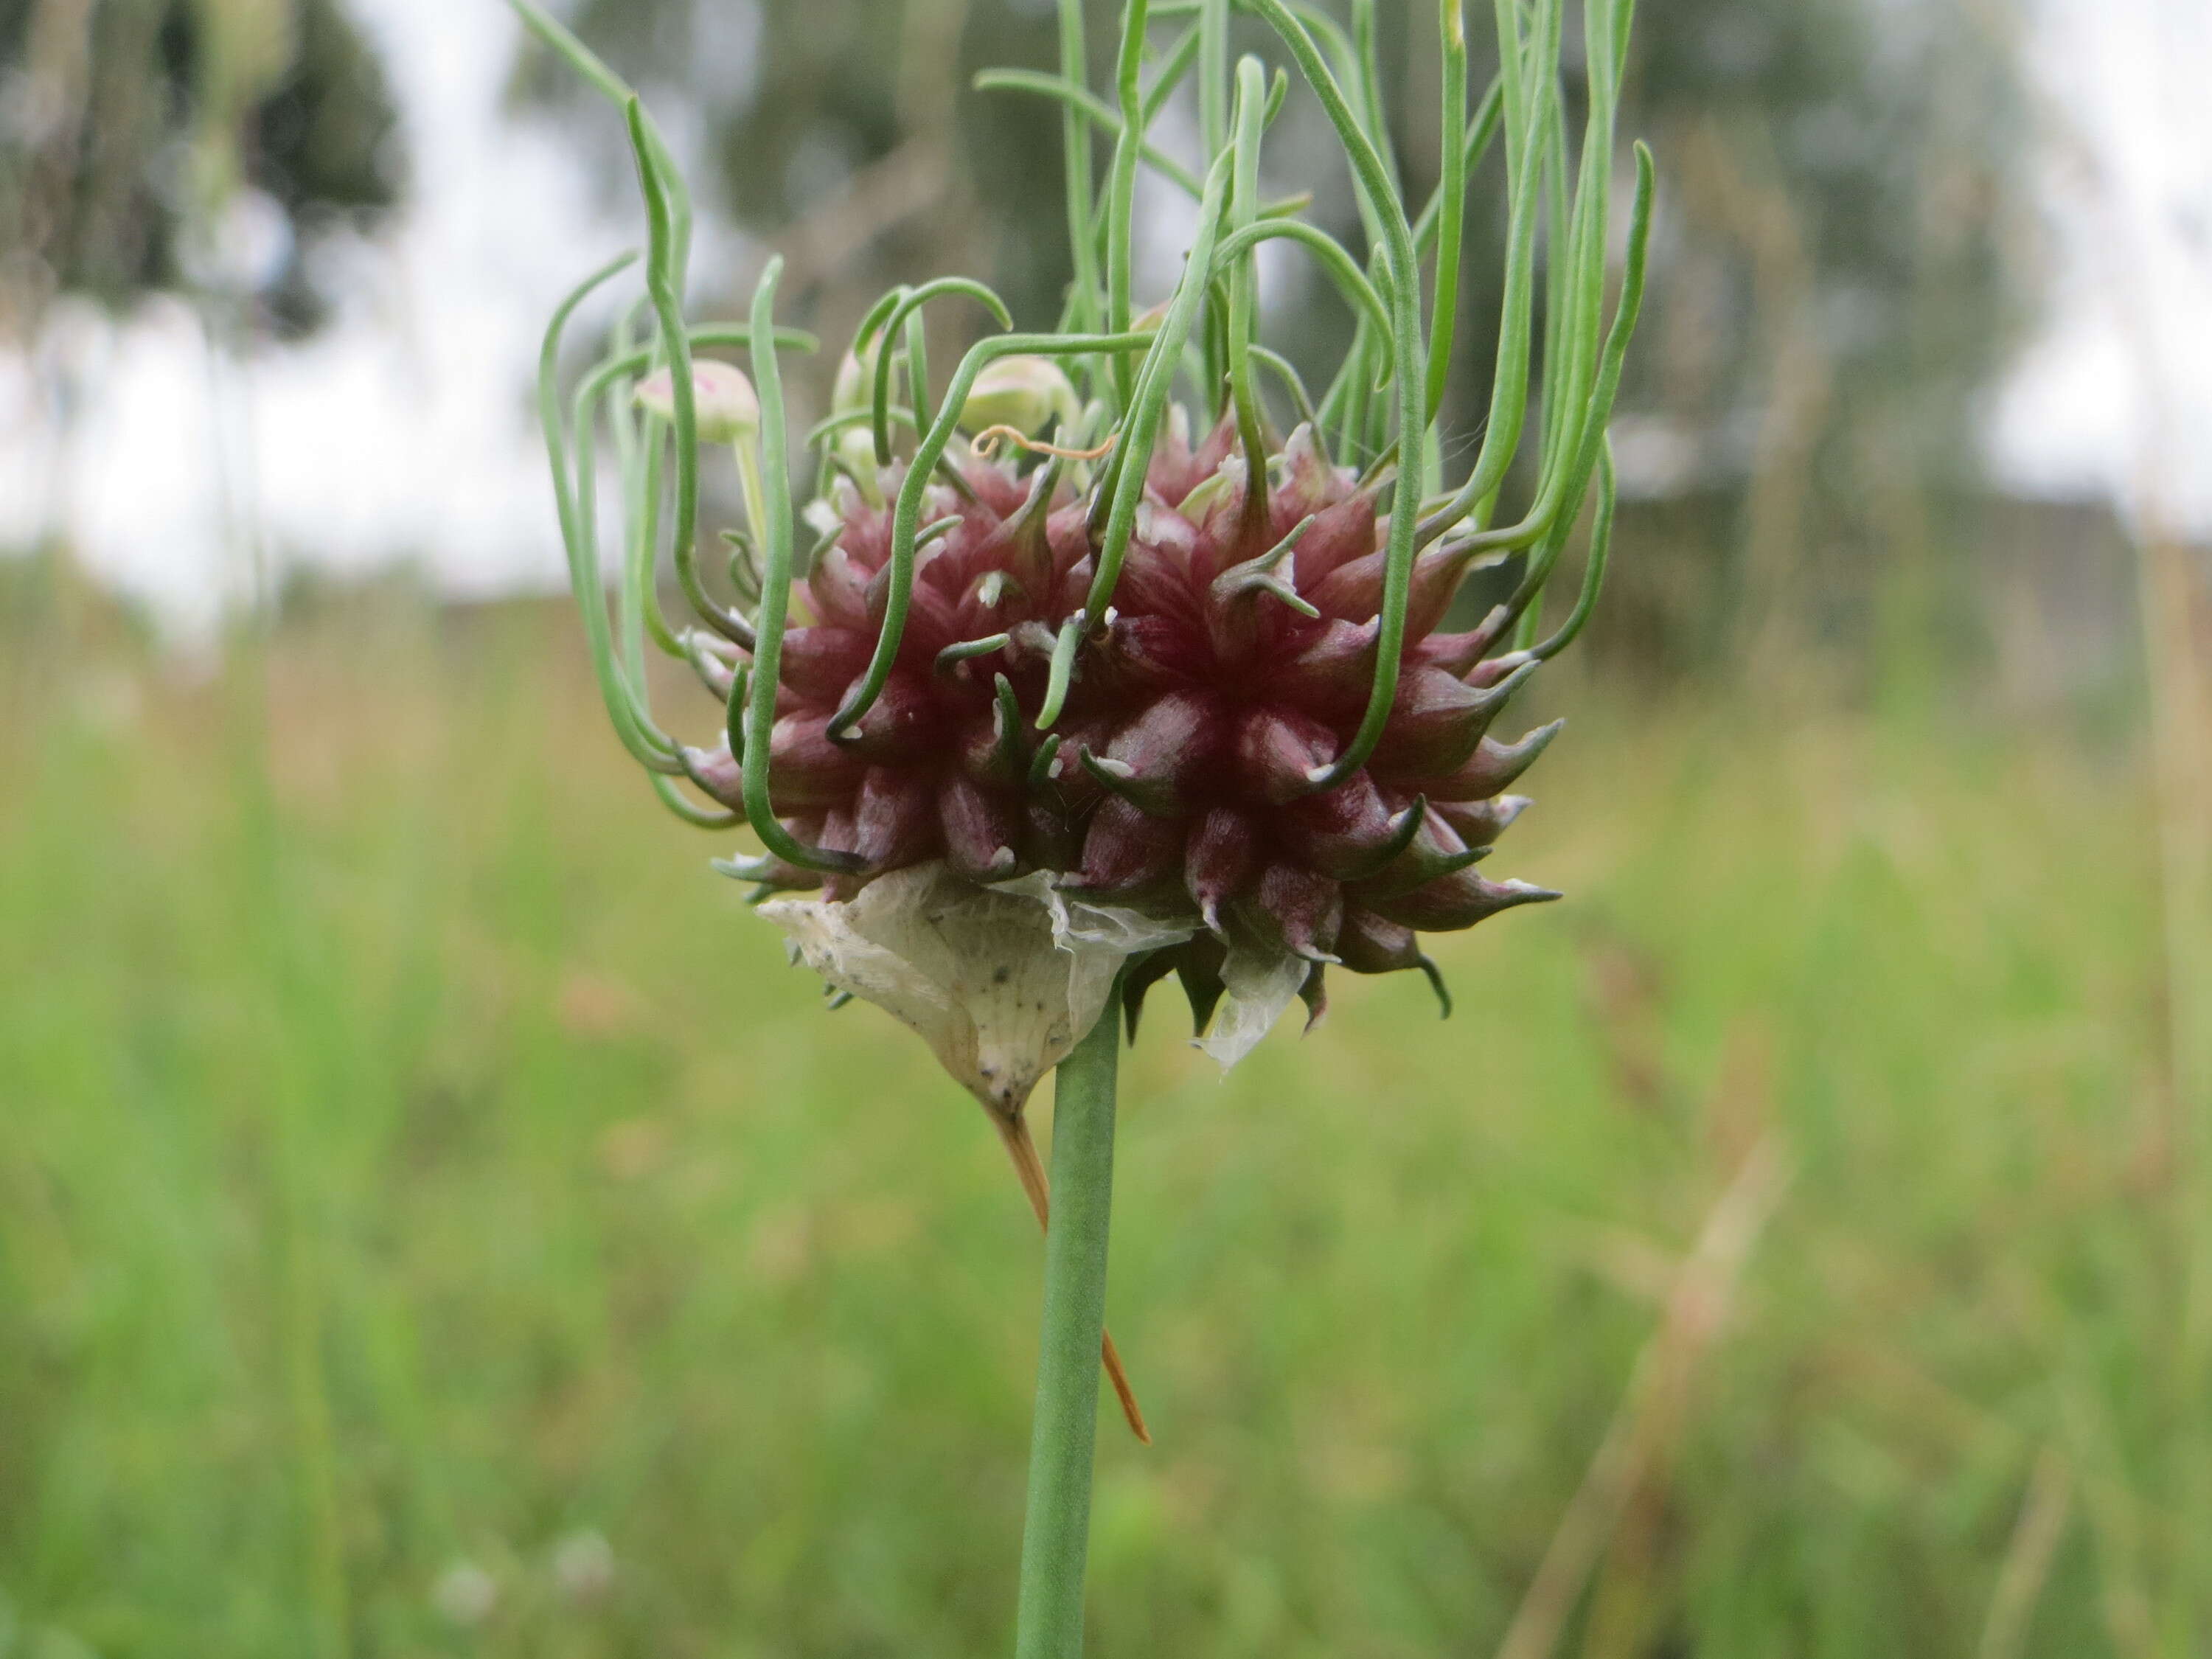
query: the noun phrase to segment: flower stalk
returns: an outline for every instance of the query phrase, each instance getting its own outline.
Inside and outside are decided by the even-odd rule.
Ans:
[[[1120,998],[1117,988],[1091,1030],[1057,1069],[1052,1157],[1054,1202],[1047,1236],[1037,1382],[1018,1605],[1017,1659],[1076,1659],[1080,1653],[1098,1393],[1100,1346],[1103,1328],[1115,1126]]]

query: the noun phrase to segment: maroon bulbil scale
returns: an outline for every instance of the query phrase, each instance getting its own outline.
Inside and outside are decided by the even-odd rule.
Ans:
[[[1144,907],[1198,910],[1208,927],[1175,963],[1188,980],[1218,974],[1222,941],[1239,935],[1366,974],[1421,966],[1417,932],[1456,930],[1548,891],[1484,879],[1470,866],[1528,803],[1504,792],[1547,746],[1556,724],[1502,744],[1486,729],[1534,665],[1518,653],[1488,658],[1502,624],[1438,635],[1466,556],[1445,545],[1422,553],[1413,575],[1403,668],[1389,721],[1366,765],[1336,788],[1313,793],[1310,775],[1340,754],[1358,725],[1370,691],[1384,568],[1374,493],[1325,459],[1302,427],[1269,469],[1280,481],[1248,517],[1239,465],[1214,479],[1236,443],[1227,421],[1194,451],[1178,422],[1158,447],[1108,620],[1079,648],[1065,713],[1049,736],[1034,732],[1058,624],[1083,606],[1094,572],[1095,535],[1058,464],[1019,475],[1006,464],[969,459],[960,471],[973,496],[933,483],[921,522],[957,521],[920,551],[897,664],[877,702],[841,740],[827,735],[834,714],[867,666],[884,613],[892,516],[842,481],[830,500],[843,526],[793,595],[815,619],[785,636],[769,779],[774,810],[801,841],[860,855],[866,870],[848,877],[775,866],[769,883],[849,897],[875,875],[936,857],[981,882],[1048,868],[1073,887]],[[735,768],[726,750],[701,769],[734,799]],[[948,647],[1003,634],[998,650],[939,658]],[[901,479],[896,465],[880,480],[889,499]]]

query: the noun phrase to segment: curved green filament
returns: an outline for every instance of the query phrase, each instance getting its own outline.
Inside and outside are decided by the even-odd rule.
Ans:
[[[1125,130],[1125,120],[1093,93],[1043,72],[1010,69],[994,69],[979,72],[972,83],[979,90],[1024,91],[1054,99],[1117,140]],[[1140,141],[1137,151],[1141,161],[1194,198],[1202,190],[1201,179],[1182,163],[1147,141]]]
[[[878,465],[887,465],[891,459],[888,416],[891,362],[890,342],[905,323],[933,299],[950,295],[970,297],[989,310],[1002,329],[1012,329],[1012,319],[1002,300],[985,284],[963,276],[935,279],[906,293],[890,310],[882,325],[881,339],[875,358],[872,397],[872,428]],[[926,365],[916,365],[910,337],[908,347],[908,383],[918,418],[926,420]]]
[[[1608,439],[1601,447],[1599,495],[1582,586],[1576,604],[1567,619],[1553,635],[1530,650],[1530,656],[1540,662],[1557,655],[1580,634],[1594,610],[1606,570],[1617,501],[1617,486],[1613,454]]]
[[[1313,252],[1325,271],[1358,314],[1367,321],[1387,346],[1391,337],[1389,314],[1380,295],[1345,247],[1321,228],[1305,221],[1263,218],[1247,224],[1224,238],[1215,254],[1218,269],[1249,254],[1260,241],[1279,239],[1294,241]]]
[[[1568,150],[1563,94],[1556,91],[1549,105],[1542,163],[1546,178],[1546,240],[1544,324],[1539,413],[1539,465],[1547,474],[1556,464],[1560,450],[1561,427],[1567,412],[1572,305],[1570,299],[1573,274],[1573,213],[1566,183]]]
[[[645,445],[641,488],[642,511],[637,529],[635,561],[641,607],[648,633],[665,653],[678,656],[685,654],[682,641],[669,624],[660,605],[657,580],[657,556],[665,453],[658,442]]]
[[[720,830],[736,827],[743,819],[739,812],[726,808],[710,810],[700,808],[684,796],[671,777],[655,773],[651,780],[653,788],[664,805],[678,817],[694,827],[711,830]]]
[[[925,321],[919,309],[909,313],[906,319],[904,356],[908,387],[916,413],[918,424],[934,418],[928,395],[929,382]],[[1010,316],[1005,325],[1011,327]]]
[[[1498,129],[1503,105],[1501,81],[1494,76],[1474,115],[1466,127],[1460,166],[1461,188],[1480,165]],[[1417,249],[1425,257],[1437,245],[1443,198],[1441,183],[1415,222],[1414,232]]]
[[[753,335],[750,324],[725,323],[694,325],[684,330],[684,337],[692,348],[752,349]],[[793,349],[810,354],[819,349],[819,338],[807,331],[781,325],[772,331],[777,349]],[[634,374],[653,364],[654,348],[641,348],[608,357],[603,365],[617,374]],[[635,258],[633,253],[623,256],[624,264]]]
[[[1290,0],[1286,9],[1304,25],[1310,36],[1334,57],[1336,79],[1358,125],[1364,134],[1367,127],[1358,106],[1364,99],[1364,71],[1351,38],[1327,9],[1308,0]],[[1379,244],[1382,232],[1375,206],[1355,177],[1355,202],[1367,240],[1371,245]],[[1259,15],[1260,9],[1254,0],[1238,0],[1243,9]]]
[[[580,473],[575,485],[580,501],[590,502],[595,489],[596,464],[592,406],[611,385],[618,381],[630,356],[605,362],[588,374],[575,394],[574,430]],[[724,637],[749,649],[752,642],[752,629],[744,617],[719,605],[705,591],[696,569],[696,550],[690,539],[677,541],[673,551],[678,577],[687,600],[702,620]],[[596,526],[587,519],[579,528],[596,562]],[[626,565],[648,565],[652,550],[648,547],[626,554]],[[656,434],[653,443],[656,462],[660,441]],[[658,465],[652,468],[657,485]]]
[[[936,672],[946,672],[965,661],[993,654],[1003,649],[1010,643],[1011,635],[1004,631],[993,635],[949,645],[938,653],[933,665]]]
[[[599,462],[598,456],[598,404],[620,380],[601,364],[577,387],[569,429],[575,458],[575,563],[587,584],[577,589],[577,601],[596,614],[604,602],[604,592],[586,593],[599,576]],[[654,745],[675,755],[676,743],[654,721],[644,675],[644,662],[631,659],[623,678],[623,697],[638,727]],[[626,517],[617,596],[624,620],[635,614],[632,587],[650,567],[650,541],[641,545],[630,531],[641,528]],[[617,419],[623,411],[612,410],[607,413]],[[629,654],[629,641],[623,641],[623,654]],[[586,635],[592,616],[586,614]]]
[[[654,556],[661,532],[661,443],[651,423],[633,407],[633,385],[628,378],[616,378],[606,388],[606,418],[615,428],[615,467],[624,487],[622,520],[622,660],[641,706],[651,706],[646,683],[646,638],[669,657],[684,657],[684,644],[661,613],[661,600],[653,580]]]
[[[908,286],[902,284],[892,289],[881,296],[863,316],[855,331],[853,349],[855,356],[866,353],[891,312],[903,297],[911,291]]]
[[[1227,270],[1226,362],[1229,385],[1247,465],[1244,514],[1249,522],[1265,512],[1267,474],[1263,425],[1249,350],[1255,324],[1257,277],[1255,259],[1249,254]],[[1256,220],[1258,161],[1267,83],[1265,68],[1258,58],[1246,55],[1237,66],[1231,217],[1237,231],[1252,228]],[[1225,32],[1226,3],[1218,6]]]
[[[803,435],[802,446],[810,448],[853,428],[872,424],[874,416],[872,409],[860,408],[831,415],[818,422]],[[911,410],[895,404],[889,406],[887,415],[890,421],[918,432],[922,428]]]
[[[1512,463],[1527,409],[1533,315],[1534,251],[1544,168],[1533,155],[1544,124],[1545,99],[1541,89],[1517,128],[1512,118],[1519,102],[1518,40],[1509,21],[1511,0],[1500,0],[1500,51],[1515,72],[1501,76],[1506,114],[1508,171],[1512,180],[1501,319],[1484,441],[1468,478],[1440,510],[1421,524],[1422,539],[1432,539],[1493,495]]]
[[[732,757],[741,760],[744,751],[744,725],[749,703],[750,672],[742,663],[733,669],[725,699],[724,724],[725,739]]]
[[[1230,69],[1228,52],[1229,0],[1201,0],[1198,14],[1200,133],[1202,149],[1210,162],[1229,141]]]
[[[1393,203],[1403,202],[1395,144],[1391,141],[1380,78],[1380,60],[1376,23],[1376,0],[1352,0],[1353,74],[1346,77],[1351,105],[1382,166]]]
[[[1074,657],[1084,631],[1084,617],[1079,613],[1068,618],[1060,629],[1050,660],[1047,686],[1036,721],[1036,730],[1048,732],[1061,714],[1072,683]]]
[[[1606,442],[1606,426],[1619,386],[1626,353],[1638,322],[1644,292],[1655,167],[1648,148],[1640,142],[1635,147],[1638,177],[1636,201],[1622,289],[1583,414],[1578,449],[1562,468],[1543,550],[1535,557],[1507,605],[1516,616],[1540,590],[1563,545],[1565,529],[1574,518]],[[1478,533],[1465,544],[1470,555],[1501,545],[1527,545],[1537,538],[1525,535],[1526,522],[1505,531]],[[1520,541],[1503,544],[1495,538],[1507,535],[1523,535]]]
[[[1632,0],[1585,0],[1585,33],[1589,94],[1576,193],[1575,270],[1577,278],[1574,321],[1578,366],[1585,374],[1596,357],[1602,319],[1613,141],[1620,88],[1620,70],[1612,31],[1606,27],[1606,14],[1621,10]]]
[[[635,586],[640,530],[645,510],[642,496],[643,469],[639,463],[639,412],[629,404],[629,386],[618,380],[608,387],[606,416],[615,439],[617,475],[622,482],[623,556],[617,627],[623,668],[635,687],[642,684],[646,669],[644,653],[645,629]],[[644,302],[635,301],[617,314],[612,332],[617,349],[626,351],[632,343],[635,318]]]
[[[598,483],[591,403],[608,388],[653,365],[653,347],[635,347],[595,365],[577,393],[575,422],[585,470],[573,485],[568,478],[568,428],[562,425],[560,402],[560,337],[584,297],[637,258],[637,254],[623,254],[584,280],[553,314],[541,358],[538,389],[562,537],[590,642],[598,555]],[[657,543],[662,459],[659,441],[645,444],[641,509],[630,524],[623,568],[627,602],[636,603],[656,646],[678,658],[687,653],[662,614],[650,574],[650,552]],[[645,691],[634,675],[623,675],[630,684],[618,697],[602,678],[602,691],[624,749],[655,769],[665,769],[676,744],[657,729],[639,700]],[[748,345],[750,332],[726,322],[687,330],[692,345]],[[819,342],[806,331],[776,330],[781,344],[816,350]],[[592,579],[577,582],[577,570]]]
[[[1368,707],[1348,746],[1330,765],[1318,769],[1310,781],[1316,792],[1336,787],[1363,765],[1380,738],[1395,697],[1401,665],[1417,525],[1412,506],[1422,498],[1425,394],[1418,264],[1411,229],[1381,158],[1356,120],[1310,36],[1278,0],[1249,1],[1283,40],[1338,131],[1353,165],[1355,179],[1382,222],[1384,251],[1391,279],[1394,337],[1391,345],[1401,446],[1397,493],[1409,510],[1394,512],[1385,553],[1384,582],[1374,675]]]
[[[1335,72],[1341,88],[1364,85],[1358,53],[1350,37],[1327,9],[1306,0],[1289,0],[1286,9],[1304,25],[1310,36],[1333,53],[1335,58]],[[1252,0],[1238,0],[1243,9],[1255,15],[1261,15],[1260,6]]]
[[[1113,499],[1097,555],[1097,563],[1085,606],[1086,628],[1099,626],[1116,583],[1146,483],[1146,476],[1185,342],[1206,291],[1234,158],[1226,151],[1213,163],[1201,203],[1199,228],[1168,312],[1152,338],[1115,446]]]
[[[1462,0],[1441,0],[1443,94],[1441,175],[1438,187],[1439,212],[1426,390],[1427,424],[1434,424],[1443,402],[1455,339],[1464,217],[1468,146],[1461,138],[1467,99],[1467,53]]]
[[[680,769],[672,742],[653,728],[636,705],[629,683],[617,666],[595,553],[596,536],[587,534],[586,515],[594,511],[587,482],[571,479],[558,380],[559,348],[568,319],[585,298],[631,263],[635,255],[623,254],[589,276],[566,297],[550,319],[541,348],[538,392],[539,410],[552,474],[556,508],[573,591],[585,621],[587,647],[604,703],[619,740],[634,758],[653,772],[672,774]]]
[[[1063,325],[1068,331],[1084,332],[1094,330],[1098,323],[1099,280],[1091,219],[1094,210],[1091,136],[1079,109],[1067,106],[1061,115],[1065,185],[1073,276]],[[1083,0],[1059,0],[1058,11],[1060,74],[1066,84],[1079,87],[1088,85]]]
[[[754,354],[756,388],[761,411],[760,440],[766,462],[762,482],[761,522],[754,527],[763,554],[763,593],[756,623],[757,637],[743,732],[742,795],[746,819],[770,853],[799,867],[833,872],[855,872],[865,865],[853,854],[805,845],[786,830],[775,815],[769,791],[771,738],[792,574],[793,532],[784,405],[772,327],[774,297],[783,264],[780,256],[770,259],[757,286],[750,315],[754,338],[769,340],[769,349]]]
[[[571,33],[530,0],[510,0],[511,6],[526,27],[592,87],[619,106],[634,95],[628,85]]]
[[[1143,102],[1139,74],[1146,25],[1147,0],[1127,0],[1116,71],[1122,128],[1116,137],[1109,179],[1106,226],[1108,298],[1106,327],[1109,333],[1128,333],[1132,319],[1131,300],[1132,221],[1136,162],[1143,137]],[[1133,374],[1127,355],[1117,354],[1112,360],[1112,378],[1118,402],[1126,412],[1133,390]]]
[[[1573,518],[1594,469],[1620,379],[1626,351],[1637,325],[1644,291],[1654,185],[1653,164],[1649,149],[1639,143],[1635,149],[1638,179],[1621,292],[1593,380],[1571,430],[1574,446],[1553,469],[1528,514],[1517,524],[1474,533],[1459,544],[1470,556],[1528,546],[1547,536],[1561,517]],[[1540,559],[1523,580],[1540,587],[1550,568]]]
[[[665,148],[646,118],[641,101],[633,94],[625,103],[624,112],[647,213],[648,249],[645,271],[647,290],[660,327],[660,353],[669,367],[675,452],[674,507],[672,535],[676,564],[688,599],[704,621],[738,643],[750,645],[750,629],[708,600],[696,574],[697,448],[696,400],[689,337],[682,319],[684,264],[688,240],[688,205],[683,206],[681,182],[672,185],[673,167],[664,169]]]
[[[1194,22],[1180,38],[1166,57],[1151,89],[1146,93],[1141,113],[1147,129],[1195,60],[1201,41],[1201,25]]]
[[[1297,423],[1312,428],[1316,442],[1322,440],[1320,419],[1309,392],[1294,365],[1279,353],[1255,342],[1249,348],[1254,361],[1272,372],[1288,392],[1297,411]]]
[[[648,420],[632,405],[634,385],[628,377],[617,377],[607,388],[607,416],[617,439],[617,467],[624,486],[624,554],[621,588],[621,635],[624,665],[641,700],[646,696],[645,640],[667,656],[683,659],[687,653],[661,611],[654,583],[664,451]],[[617,330],[617,355],[627,356],[631,348],[635,315],[647,301],[641,298],[622,313]]]

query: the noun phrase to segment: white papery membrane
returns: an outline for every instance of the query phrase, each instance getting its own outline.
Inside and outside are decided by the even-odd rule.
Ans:
[[[1048,872],[989,885],[977,885],[935,860],[883,875],[849,901],[788,897],[763,902],[759,913],[786,932],[807,964],[831,986],[881,1007],[923,1036],[945,1070],[993,1113],[1018,1115],[1037,1084],[1102,1018],[1116,973],[1133,955],[1185,942],[1200,927],[1196,917],[1163,917],[1057,887]],[[1297,994],[1310,964],[1291,953],[1233,945],[1223,971],[1225,992],[1200,1048],[1227,1068],[1257,1044]]]

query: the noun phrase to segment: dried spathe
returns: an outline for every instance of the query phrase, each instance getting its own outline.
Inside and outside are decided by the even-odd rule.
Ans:
[[[1152,922],[1138,912],[1067,900],[1038,878],[994,887],[967,880],[939,860],[902,868],[869,884],[851,900],[781,898],[761,905],[761,914],[789,934],[806,963],[832,986],[883,1008],[921,1035],[950,1075],[996,1115],[1018,1115],[1037,1084],[1097,1020],[1121,964],[1133,951],[1179,943],[1188,929]]]
[[[1197,919],[1158,915],[1066,889],[1042,871],[993,885],[977,883],[935,860],[903,868],[870,883],[851,899],[780,897],[763,903],[760,913],[786,932],[806,964],[832,987],[883,1008],[923,1037],[945,1069],[995,1116],[1018,1117],[1039,1082],[1102,1015],[1118,973],[1132,957],[1181,945],[1200,927]],[[1223,975],[1227,989],[1200,1045],[1226,1066],[1249,1052],[1297,995],[1309,965],[1288,952],[1248,946],[1231,951]]]

